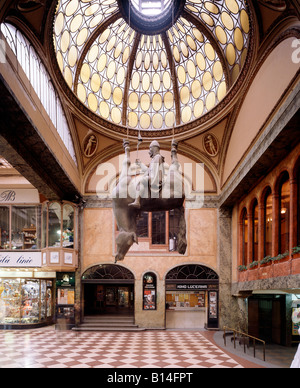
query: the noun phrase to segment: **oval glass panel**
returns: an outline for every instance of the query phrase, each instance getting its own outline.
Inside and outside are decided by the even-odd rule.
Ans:
[[[77,36],[76,42],[79,47],[83,45],[85,42],[88,36],[88,30],[87,28],[83,28],[79,33]]]
[[[164,96],[164,104],[166,109],[171,109],[173,107],[174,103],[174,98],[172,93],[171,92],[167,92]]]
[[[121,120],[121,112],[119,108],[115,107],[114,107],[111,112],[111,117],[112,119],[115,124],[120,124]]]
[[[208,111],[212,109],[215,106],[216,102],[216,96],[214,92],[213,92],[209,93],[209,94],[206,99],[206,107]]]
[[[86,88],[80,83],[79,85],[78,83],[77,90],[77,95],[79,99],[82,103],[85,103],[86,101]]]
[[[190,96],[190,92],[188,87],[186,86],[184,86],[180,91],[180,99],[182,103],[183,104],[187,104],[189,102]]]
[[[142,87],[145,92],[148,91],[148,90],[150,86],[150,78],[149,74],[145,73],[147,74],[144,74],[142,81]]]
[[[125,70],[123,66],[122,66],[118,69],[117,76],[117,83],[120,85],[122,85],[125,79]]]
[[[162,107],[162,98],[160,94],[156,94],[153,96],[152,103],[153,108],[155,111],[159,111]]]
[[[116,87],[118,88],[116,88],[114,89],[113,96],[113,100],[116,105],[120,105],[122,102],[123,97],[123,93],[121,89],[121,88]]]
[[[213,66],[213,75],[216,81],[220,81],[223,77],[223,70],[222,65],[220,61],[216,61],[214,65]]]
[[[149,69],[150,65],[150,61],[151,59],[150,54],[148,51],[145,56],[144,62],[144,66],[146,71]]]
[[[201,89],[201,84],[199,80],[194,80],[192,84],[192,94],[195,99],[198,99],[200,97],[202,88]]]
[[[160,75],[157,73],[156,72],[153,76],[152,85],[153,83],[153,88],[156,92],[157,91],[160,89],[161,82]]]
[[[152,120],[152,124],[155,129],[161,129],[163,125],[163,118],[161,114],[156,113],[153,117]]]
[[[195,103],[194,108],[194,114],[195,118],[199,118],[203,113],[204,109],[204,104],[202,100],[199,100]]]
[[[77,62],[78,56],[78,52],[77,47],[73,45],[70,49],[69,51],[68,58],[68,62],[70,66],[70,67],[74,67]]]
[[[167,127],[172,127],[175,123],[175,117],[174,113],[170,111],[170,112],[167,113],[165,117],[165,123]]]
[[[191,108],[188,106],[186,106],[182,111],[182,119],[183,123],[186,123],[190,121],[191,120],[192,112]]]
[[[114,76],[116,71],[116,63],[114,60],[110,62],[107,68],[107,76],[110,81]]]
[[[212,85],[212,77],[210,72],[206,72],[203,77],[203,81],[202,79],[204,89],[207,91],[209,91],[211,89]]]
[[[215,31],[217,38],[221,44],[226,44],[227,42],[227,37],[226,33],[222,27],[221,26],[217,26]]]
[[[134,92],[130,94],[129,97],[128,103],[130,108],[133,110],[135,110],[137,108],[138,104],[138,95]]]
[[[101,72],[105,69],[107,61],[107,57],[106,54],[102,54],[99,59],[98,61],[97,68],[99,72]]]
[[[221,15],[221,19],[223,24],[227,29],[231,31],[234,27],[234,23],[232,18],[228,13],[224,11]]]
[[[111,84],[107,81],[105,81],[102,86],[102,89],[101,90],[103,98],[107,100],[111,97],[112,90],[111,88]]]
[[[196,57],[197,64],[200,69],[200,70],[204,71],[206,67],[206,61],[203,55],[201,54],[203,53],[198,53]]]
[[[128,115],[128,125],[133,128],[135,128],[138,124],[138,117],[136,113],[134,112],[130,112]]]
[[[163,82],[165,89],[168,89],[166,90],[170,89],[171,85],[171,78],[170,73],[166,71],[167,72],[164,72],[163,78]]]
[[[227,83],[223,82],[219,85],[218,89],[217,94],[218,101],[220,101],[225,97],[227,89],[226,84]]]
[[[144,114],[141,115],[140,120],[140,125],[142,129],[148,129],[150,127],[151,121],[151,120],[149,115],[144,113]]]
[[[104,101],[103,100],[100,104],[99,109],[100,114],[103,118],[108,119],[109,115],[110,111],[109,113],[109,108],[108,104]]]
[[[93,74],[92,78],[91,79],[91,88],[94,93],[97,93],[99,90],[101,85],[101,81],[99,75],[97,74]]]
[[[89,93],[88,100],[88,105],[90,109],[94,112],[96,112],[98,107],[98,100],[94,94],[92,92],[90,95]]]
[[[178,78],[179,82],[182,84],[184,84],[186,81],[186,72],[183,66],[179,66],[177,70]]]
[[[132,82],[131,80],[132,88],[135,90],[137,90],[140,84],[140,74],[137,72],[135,72],[132,77]]]
[[[91,73],[89,64],[85,63],[84,63],[81,69],[80,76],[83,83],[87,83],[90,77]]]
[[[187,70],[189,75],[192,79],[196,77],[196,68],[194,62],[191,60],[189,60],[187,64]]]
[[[147,112],[150,106],[150,98],[148,94],[143,94],[141,98],[141,102],[140,102],[142,110],[146,112],[146,110]]]

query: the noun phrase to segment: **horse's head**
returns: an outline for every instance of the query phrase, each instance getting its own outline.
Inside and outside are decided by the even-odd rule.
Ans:
[[[115,258],[115,262],[119,261],[123,261],[126,254],[133,244],[133,242],[138,243],[136,233],[132,232],[127,232],[123,231],[118,234],[118,235],[116,239],[117,251]]]

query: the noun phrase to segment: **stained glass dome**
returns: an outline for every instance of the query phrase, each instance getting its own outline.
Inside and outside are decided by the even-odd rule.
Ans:
[[[150,2],[141,0],[60,0],[57,6],[54,21],[54,46],[58,65],[68,86],[78,98],[91,112],[116,125],[138,130],[155,131],[168,129],[188,123],[198,119],[213,109],[223,100],[231,86],[239,77],[248,52],[250,33],[250,27],[248,9],[244,0],[220,0],[216,1],[192,0],[154,0]]]

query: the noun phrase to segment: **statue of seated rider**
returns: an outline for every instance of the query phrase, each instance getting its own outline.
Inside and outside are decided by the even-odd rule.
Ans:
[[[149,153],[151,160],[149,167],[144,173],[144,174],[137,185],[136,190],[136,197],[134,202],[128,205],[130,206],[139,209],[141,205],[140,201],[142,197],[143,198],[148,198],[150,193],[150,198],[159,198],[159,194],[162,190],[164,175],[164,157],[160,153],[160,147],[159,143],[155,139],[150,145],[149,149]]]

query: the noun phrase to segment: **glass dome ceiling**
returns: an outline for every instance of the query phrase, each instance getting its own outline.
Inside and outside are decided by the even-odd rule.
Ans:
[[[54,45],[57,62],[67,84],[81,102],[94,113],[114,124],[138,130],[165,130],[196,120],[215,107],[225,96],[230,87],[238,77],[245,62],[249,44],[250,26],[245,0],[222,0],[214,1],[192,0],[188,1],[176,0],[154,0],[150,2],[141,0],[60,0],[56,10],[54,21]]]

